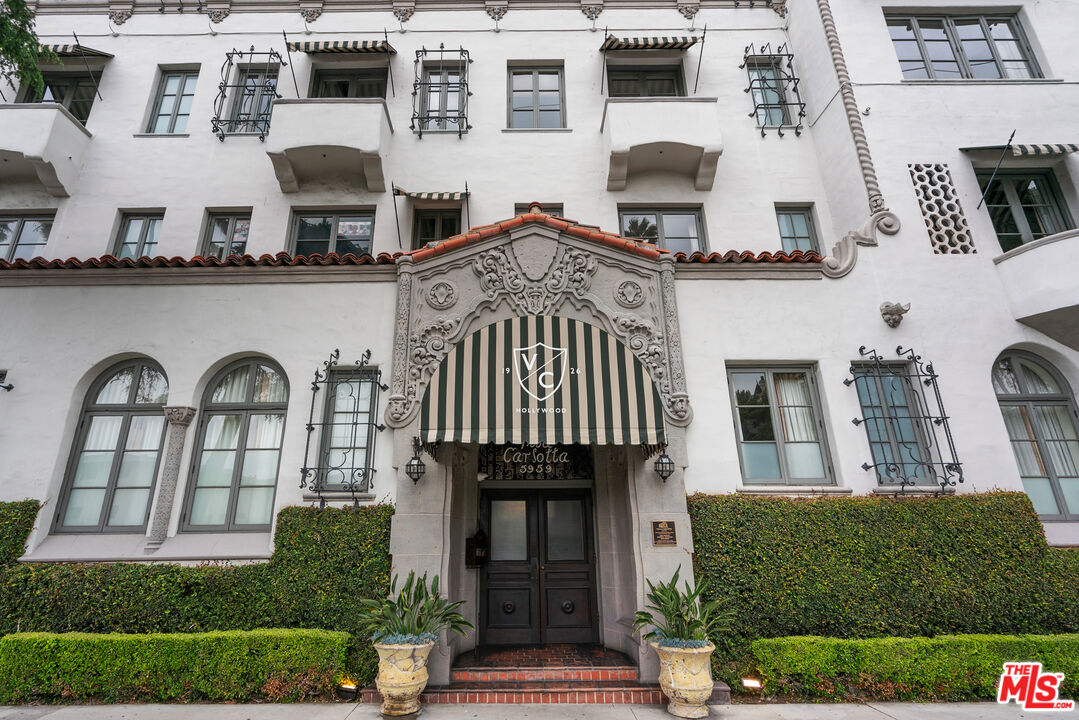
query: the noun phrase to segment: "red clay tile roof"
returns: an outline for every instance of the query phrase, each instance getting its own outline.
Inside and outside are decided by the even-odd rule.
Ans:
[[[579,224],[575,221],[539,213],[526,213],[494,224],[472,228],[469,232],[453,236],[436,244],[409,252],[414,261],[419,262],[451,251],[459,247],[491,237],[527,223],[537,223],[546,225],[562,232],[616,248],[654,260],[668,251],[657,248],[654,244],[642,242],[603,231],[596,227]]]
[[[398,254],[381,253],[377,256],[329,253],[325,255],[315,254],[293,257],[283,251],[274,255],[266,254],[256,257],[249,255],[231,255],[222,260],[215,257],[197,256],[187,259],[178,256],[169,258],[162,256],[121,259],[111,255],[81,260],[73,257],[65,260],[41,258],[17,259],[11,262],[0,260],[0,270],[21,269],[84,269],[107,268],[189,268],[263,266],[379,265],[394,263]]]
[[[818,263],[822,262],[822,256],[815,251],[806,252],[799,250],[788,253],[784,251],[754,253],[750,251],[742,251],[730,250],[724,253],[713,253],[706,255],[698,251],[687,256],[685,253],[678,253],[673,256],[677,263],[697,263],[704,264],[727,263],[770,263],[799,264]]]

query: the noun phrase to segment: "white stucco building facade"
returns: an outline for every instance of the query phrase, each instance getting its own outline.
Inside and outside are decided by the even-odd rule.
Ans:
[[[495,597],[498,536],[539,502],[546,522],[563,511],[587,557],[567,608],[584,600],[583,625],[487,617],[484,642],[585,638],[637,655],[627,624],[645,583],[690,562],[686,493],[837,494],[1028,491],[1052,544],[1079,545],[1079,459],[1074,396],[1079,384],[1079,199],[1074,110],[1079,110],[1079,68],[1069,41],[1079,16],[1074,2],[795,0],[769,2],[336,2],[272,0],[189,4],[39,0],[37,27],[43,45],[60,46],[62,66],[45,66],[53,104],[22,88],[3,87],[0,120],[0,308],[0,421],[0,501],[34,497],[45,503],[26,561],[251,561],[269,557],[275,510],[301,503],[394,502],[394,565],[442,572],[478,615],[536,591],[535,579]],[[487,361],[499,322],[518,328],[504,342],[545,343],[565,397],[522,384],[524,405],[561,408],[549,435],[515,426]],[[588,465],[515,485],[480,466],[486,444],[571,443],[583,427]],[[639,385],[612,386],[614,412],[592,418],[588,384],[571,397],[568,385],[590,367],[583,339],[544,335],[544,318],[591,328]],[[101,385],[126,368],[163,377],[147,394],[109,395]],[[335,349],[340,369],[370,353],[353,375],[331,375],[312,399],[311,381]],[[242,246],[232,259],[213,260],[216,221]],[[474,569],[465,546],[482,530],[492,563]],[[417,440],[427,469],[417,483],[405,475]],[[653,522],[673,523],[674,544],[656,543]],[[661,481],[653,465],[660,453],[673,459],[674,473]],[[341,483],[330,457],[345,460],[357,484]],[[227,374],[238,368],[247,384],[233,395]],[[457,347],[474,354],[455,380]],[[435,375],[448,400],[424,397]],[[882,313],[883,302],[910,307],[904,315]]]

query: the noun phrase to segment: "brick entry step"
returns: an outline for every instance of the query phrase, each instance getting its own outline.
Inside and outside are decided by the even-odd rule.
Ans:
[[[456,703],[517,704],[535,703],[558,704],[666,704],[666,699],[656,684],[640,684],[637,668],[627,656],[601,646],[583,645],[548,645],[482,648],[462,654],[453,664],[450,686],[430,687],[421,696],[422,702],[435,704]],[[363,702],[381,702],[381,697],[373,687],[362,690]],[[729,689],[717,682],[725,691],[713,695],[713,702],[729,702]]]

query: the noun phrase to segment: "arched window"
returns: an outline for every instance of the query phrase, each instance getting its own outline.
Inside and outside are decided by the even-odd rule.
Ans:
[[[1020,351],[1010,351],[1001,355],[994,364],[992,379],[1025,490],[1039,515],[1045,520],[1079,520],[1079,436],[1077,432],[1077,413],[1073,395],[1064,378],[1049,364],[1032,354]]]
[[[267,530],[271,523],[288,394],[287,382],[282,371],[270,362],[262,359],[247,359],[224,368],[210,383],[202,406],[191,480],[188,484],[183,527],[189,531]]]
[[[144,532],[157,473],[164,437],[165,420],[163,408],[168,396],[168,382],[161,367],[149,360],[136,359],[113,366],[99,377],[91,386],[84,405],[54,527],[56,532]]]

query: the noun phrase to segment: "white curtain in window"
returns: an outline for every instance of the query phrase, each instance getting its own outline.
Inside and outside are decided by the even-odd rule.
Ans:
[[[825,476],[821,451],[812,406],[812,397],[805,373],[795,372],[791,373],[775,373],[773,377],[783,427],[785,452],[790,477],[802,479],[813,478],[821,478]]]

